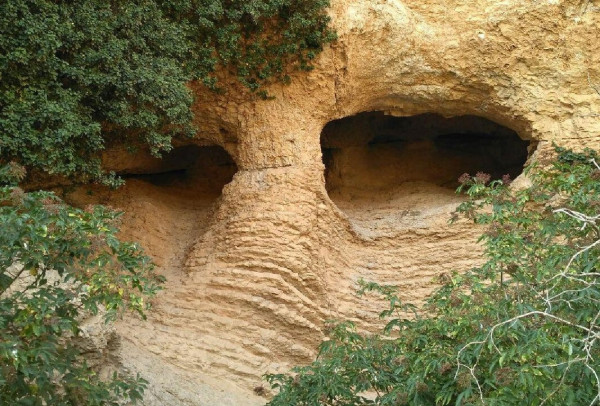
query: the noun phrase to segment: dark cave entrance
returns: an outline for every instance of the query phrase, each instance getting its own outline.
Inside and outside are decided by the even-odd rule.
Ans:
[[[127,179],[137,179],[159,187],[177,187],[195,192],[199,192],[203,195],[209,196],[220,195],[224,186],[230,182],[237,171],[237,166],[232,158],[222,147],[214,145],[206,146],[190,145],[176,147],[160,159],[152,159],[144,166],[136,170],[130,170],[122,174]]]
[[[455,205],[461,199],[454,194],[460,174],[482,172],[489,173],[495,180],[508,173],[512,179],[521,174],[528,155],[529,141],[522,140],[515,131],[482,117],[469,115],[446,118],[440,115],[431,113],[407,117],[398,117],[387,115],[382,112],[366,112],[330,122],[324,128],[321,135],[321,142],[325,171],[326,187],[331,199],[351,217],[364,220],[400,210],[416,213],[447,205]],[[384,214],[371,212],[384,210]]]
[[[238,168],[232,156],[222,147],[196,140],[194,144],[179,145],[159,159],[142,152],[132,154],[127,150],[117,150],[105,160],[112,165],[113,170],[125,180],[125,184],[115,190],[99,185],[85,185],[71,190],[66,197],[71,204],[83,207],[90,204],[104,204],[115,208],[124,213],[120,230],[122,238],[137,242],[151,255],[153,260],[167,280],[176,280],[183,274],[189,251],[209,228],[224,187],[232,180]]]
[[[122,231],[127,238],[138,242],[147,250],[168,280],[177,280],[183,274],[188,256],[191,249],[209,228],[224,187],[232,180],[237,170],[236,163],[226,150],[219,146],[190,144],[176,147],[161,159],[140,156],[134,157],[128,168],[120,172],[126,181],[124,186],[108,194],[106,203],[119,208],[125,212]]]

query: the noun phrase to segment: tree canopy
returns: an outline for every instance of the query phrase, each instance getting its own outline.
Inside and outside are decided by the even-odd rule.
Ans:
[[[143,145],[156,155],[169,150],[173,136],[193,134],[190,108],[193,98],[186,84],[191,80],[199,80],[214,89],[218,86],[216,71],[227,71],[254,92],[270,80],[288,80],[289,69],[310,69],[313,58],[335,35],[328,27],[329,19],[325,13],[328,0],[229,0],[83,0],[75,2],[62,0],[11,0],[0,3],[0,165],[13,160],[27,167],[80,179],[115,184],[114,176],[103,172],[97,155],[111,140],[117,139],[133,146]]]

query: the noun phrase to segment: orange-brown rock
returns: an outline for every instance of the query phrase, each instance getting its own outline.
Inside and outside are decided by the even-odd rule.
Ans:
[[[197,99],[194,110],[201,143],[222,146],[217,160],[199,149],[182,153],[162,167],[155,162],[124,163],[113,157],[113,164],[129,173],[170,172],[132,177],[124,188],[115,192],[75,193],[71,199],[100,201],[125,209],[124,235],[141,242],[157,261],[168,280],[166,290],[156,298],[154,309],[146,323],[129,318],[119,325],[122,364],[150,379],[147,405],[252,405],[265,403],[252,392],[266,372],[284,371],[292,365],[309,361],[314,357],[328,318],[354,319],[362,328],[373,328],[381,303],[354,295],[359,278],[399,285],[404,299],[419,303],[434,287],[433,277],[447,271],[466,269],[481,261],[481,249],[476,243],[478,230],[464,221],[451,226],[446,222],[461,198],[453,193],[453,180],[463,167],[470,171],[489,164],[489,171],[518,173],[524,160],[547,154],[552,142],[575,147],[598,147],[600,136],[600,3],[596,0],[501,0],[334,0],[330,12],[340,40],[324,50],[310,74],[298,74],[288,86],[276,85],[268,89],[274,100],[261,100],[241,90],[217,95],[193,84]],[[366,112],[383,112],[355,117],[322,134],[327,123]]]

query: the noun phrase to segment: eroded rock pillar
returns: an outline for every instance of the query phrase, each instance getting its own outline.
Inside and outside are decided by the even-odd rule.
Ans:
[[[320,159],[319,124],[307,124],[292,134],[272,132],[264,133],[268,126],[257,126],[244,136],[238,148],[239,171],[225,188],[211,228],[198,242],[189,255],[187,266],[190,276],[190,283],[198,293],[198,310],[206,314],[207,324],[203,330],[209,331],[223,343],[223,347],[235,349],[238,355],[219,353],[219,343],[213,343],[213,362],[225,362],[238,374],[256,375],[257,370],[277,369],[274,360],[293,360],[304,363],[312,357],[322,336],[323,320],[327,319],[326,292],[323,276],[319,271],[319,253],[318,212],[324,196],[323,166]]]

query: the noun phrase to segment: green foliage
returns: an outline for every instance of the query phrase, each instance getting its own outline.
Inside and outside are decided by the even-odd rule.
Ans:
[[[390,307],[380,314],[389,321],[382,333],[371,335],[357,333],[351,323],[341,323],[335,327],[330,339],[322,344],[318,359],[312,365],[295,368],[292,374],[269,375],[267,379],[278,392],[269,405],[316,405],[591,405],[600,403],[600,352],[598,346],[600,310],[600,227],[600,169],[595,151],[576,153],[558,148],[559,156],[550,169],[529,171],[534,185],[523,191],[507,187],[508,179],[491,181],[488,175],[479,173],[474,177],[463,175],[461,188],[470,198],[458,208],[458,214],[488,226],[480,241],[484,242],[487,263],[468,272],[442,276],[442,285],[420,310],[401,303],[392,287],[364,283],[361,292],[376,291],[390,299]]]
[[[289,80],[288,72],[290,66],[305,70],[312,69],[311,62],[322,49],[323,45],[335,39],[335,34],[328,28],[329,18],[324,12],[330,0],[237,0],[226,2],[219,0],[172,0],[162,2],[168,15],[183,23],[191,45],[191,53],[187,59],[191,70],[208,85],[214,86],[217,78],[212,74],[216,68],[229,68],[245,86],[257,91],[261,84],[272,78],[285,81]]]
[[[146,382],[138,377],[132,378],[115,375],[107,381],[100,380],[93,370],[87,366],[77,345],[80,335],[80,325],[84,317],[102,312],[108,322],[126,311],[133,311],[143,315],[148,306],[147,298],[155,294],[163,280],[152,271],[153,265],[136,244],[119,241],[116,237],[119,214],[100,206],[79,210],[65,204],[53,194],[48,192],[26,193],[16,186],[0,186],[0,222],[2,229],[0,236],[0,405],[118,405],[120,399],[136,400],[140,398]],[[0,170],[0,181],[14,183],[25,174],[21,168],[13,164]]]
[[[97,154],[104,147],[106,138],[132,138],[131,143],[144,142],[155,152],[169,149],[171,136],[181,131],[189,131],[191,95],[184,85],[188,77],[181,68],[181,61],[187,50],[182,30],[163,16],[158,3],[149,0],[116,2],[105,0],[87,0],[75,2],[48,0],[14,0],[0,3],[0,158],[5,161],[15,159],[27,167],[39,168],[47,172],[96,179],[102,175]],[[112,177],[104,175],[103,180],[110,184]]]
[[[155,155],[170,149],[172,136],[195,134],[191,122],[192,95],[186,85],[190,79],[199,79],[213,88],[217,84],[215,71],[228,69],[253,91],[270,79],[287,80],[287,68],[310,69],[311,60],[334,35],[327,27],[329,19],[324,13],[328,0],[295,1],[289,0],[246,1],[196,0],[83,0],[75,2],[60,0],[11,0],[0,2],[0,165],[14,159],[28,167],[85,180],[99,180],[116,186],[119,182],[112,173],[103,173],[97,154],[112,140],[119,140],[132,147],[145,146]]]

